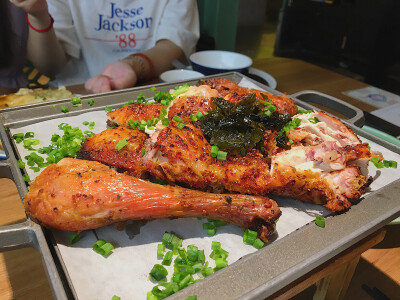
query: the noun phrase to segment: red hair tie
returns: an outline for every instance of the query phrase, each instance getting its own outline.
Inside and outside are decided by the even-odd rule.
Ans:
[[[47,32],[52,29],[54,21],[53,17],[49,14],[51,21],[50,25],[46,28],[42,29],[38,29],[32,26],[32,25],[29,20],[28,15],[28,13],[25,14],[26,21],[29,27],[33,30],[37,32],[38,32],[42,33]]]

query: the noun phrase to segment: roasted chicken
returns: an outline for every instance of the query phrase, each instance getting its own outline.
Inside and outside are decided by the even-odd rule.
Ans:
[[[322,204],[331,211],[340,211],[349,208],[352,200],[358,199],[364,192],[369,182],[365,168],[370,158],[374,155],[361,142],[354,132],[339,120],[322,112],[303,113],[294,115],[292,119],[297,121],[296,126],[286,132],[291,145],[285,149],[278,147],[276,138],[279,133],[275,130],[265,130],[263,140],[263,153],[258,149],[253,149],[244,155],[230,151],[226,159],[221,161],[211,156],[211,144],[206,138],[199,121],[193,121],[188,116],[199,111],[204,114],[214,109],[216,105],[209,96],[218,93],[218,97],[224,97],[231,101],[237,101],[250,91],[227,79],[214,79],[205,81],[176,98],[169,107],[168,117],[171,122],[165,126],[158,124],[144,142],[142,138],[135,151],[139,151],[145,144],[145,156],[136,155],[133,161],[123,160],[126,150],[119,152],[114,149],[105,149],[104,145],[109,144],[109,133],[94,136],[84,143],[79,157],[100,161],[111,166],[115,166],[132,174],[132,165],[143,175],[147,174],[163,180],[168,183],[218,193],[229,191],[245,194],[260,195],[272,194],[292,197],[302,201]],[[140,109],[124,107],[109,113],[109,119],[117,120],[120,112],[126,119],[140,120],[144,114],[149,117],[154,110],[153,105],[157,105],[157,111],[160,110],[158,104],[132,104],[132,106],[141,105]],[[268,99],[284,113],[292,115],[294,102],[285,96],[274,96],[268,95]],[[112,161],[96,158],[97,154],[112,151],[115,162],[120,153],[122,163],[117,164]],[[179,123],[172,120],[174,116],[182,117],[184,126],[178,128]],[[260,91],[252,90],[265,100]],[[135,149],[130,143],[129,149]],[[129,118],[126,116],[129,109]],[[125,125],[126,121],[119,124]]]
[[[108,125],[118,126],[86,139],[77,157],[83,160],[66,159],[48,167],[34,180],[24,200],[27,213],[46,226],[69,231],[81,231],[131,219],[144,219],[198,216],[221,220],[258,231],[264,241],[273,234],[274,224],[280,213],[277,203],[264,196],[269,195],[289,196],[299,200],[323,205],[333,212],[347,210],[354,200],[359,199],[370,182],[367,172],[368,161],[379,154],[371,152],[348,127],[339,120],[322,112],[297,113],[295,102],[284,95],[273,95],[261,91],[245,89],[226,79],[210,79],[189,88],[167,105],[159,103],[134,103],[108,113]],[[223,158],[212,154],[212,146],[219,142],[223,143],[218,152],[222,152]],[[170,185],[164,187],[141,179],[161,179]],[[125,174],[117,173],[101,163],[114,167]],[[219,134],[209,137],[213,131]],[[122,146],[117,147],[122,140]]]
[[[63,159],[59,163],[48,166],[33,182],[24,199],[27,214],[36,219],[45,226],[66,231],[80,231],[102,227],[114,223],[128,220],[179,217],[205,217],[235,224],[243,228],[249,228],[258,232],[260,237],[265,241],[274,233],[275,222],[280,215],[280,211],[275,201],[268,198],[235,194],[214,194],[177,187],[161,185],[142,180],[131,176],[119,173],[98,162],[73,159]]]

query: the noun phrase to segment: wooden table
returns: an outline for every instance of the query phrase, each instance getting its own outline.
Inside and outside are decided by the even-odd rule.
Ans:
[[[264,70],[276,78],[278,85],[277,90],[291,94],[302,90],[311,89],[316,90],[344,100],[367,111],[372,111],[376,108],[343,95],[343,91],[365,87],[366,84],[302,61],[283,58],[269,58],[259,60],[254,62],[254,67]],[[0,254],[0,299],[51,299],[53,296],[39,256],[34,249],[21,249]],[[334,278],[346,278],[340,288],[340,296],[343,296],[361,253],[373,246],[382,240],[384,236],[384,231],[378,231],[377,233],[359,243],[342,255],[336,257],[313,273],[308,275],[306,284],[297,282],[290,284],[287,289],[275,295],[282,298],[297,293],[311,284],[319,281],[319,296],[325,296],[337,283]],[[5,179],[0,179],[0,225],[16,223],[25,219],[25,213],[15,186],[12,181]],[[74,91],[81,93],[85,92],[81,87],[75,87]]]

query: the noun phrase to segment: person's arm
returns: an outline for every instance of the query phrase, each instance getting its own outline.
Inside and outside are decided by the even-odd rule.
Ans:
[[[30,25],[29,28],[29,34],[27,48],[27,53],[28,57],[39,71],[49,76],[53,76],[59,72],[65,65],[68,58],[63,48],[57,38],[54,30],[51,25],[51,18],[48,10],[48,6],[46,0],[10,0],[10,2],[23,9],[27,14],[28,21]],[[51,28],[43,33],[39,31],[51,27]]]
[[[169,40],[164,39],[158,41],[154,47],[142,53],[150,59],[150,61],[140,56],[131,55],[123,59],[123,60],[112,63],[105,67],[105,68],[101,74],[91,78],[85,83],[85,88],[96,93],[119,89],[129,88],[134,86],[138,80],[143,80],[158,76],[165,71],[172,68],[172,61],[180,58],[183,54],[182,49]]]

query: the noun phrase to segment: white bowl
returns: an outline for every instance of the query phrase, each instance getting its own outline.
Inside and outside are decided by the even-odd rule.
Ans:
[[[252,65],[252,59],[245,55],[239,53],[227,51],[215,50],[209,50],[193,53],[189,58],[192,65],[193,69],[207,75],[216,74],[220,73],[233,71],[242,72],[247,72],[249,67]]]
[[[163,72],[160,76],[160,81],[163,82],[170,82],[187,80],[200,78],[204,76],[202,73],[196,71],[183,69],[173,69],[175,70],[171,70]]]

